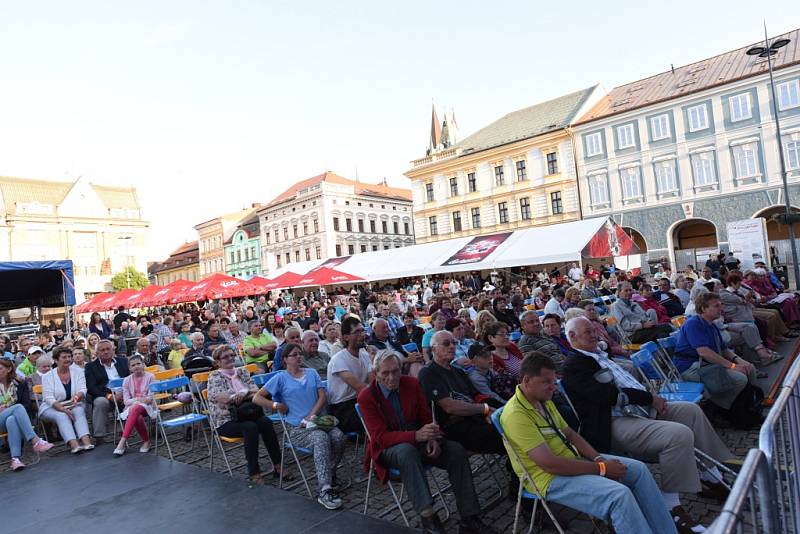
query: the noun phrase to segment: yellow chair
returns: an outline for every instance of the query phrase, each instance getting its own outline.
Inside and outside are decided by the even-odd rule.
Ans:
[[[145,368],[145,371],[152,373],[160,372],[161,370],[161,366],[157,365],[153,365]]]
[[[248,371],[249,374],[256,374],[260,372],[260,369],[257,364],[248,364],[243,367]]]
[[[686,320],[686,316],[685,315],[682,315],[674,317],[671,320],[671,324],[676,328],[680,329],[682,327]]]
[[[218,433],[216,422],[212,416],[209,406],[208,394],[208,390],[204,389],[201,395],[203,411],[209,416],[209,424],[212,434],[212,444],[210,458],[210,468],[213,472],[213,444],[216,443],[220,450],[230,477],[233,477],[233,468],[231,468],[224,443],[235,446],[229,448],[228,451],[234,450],[243,446],[244,441],[243,438],[229,437],[223,436]],[[199,373],[192,376],[193,380],[196,375],[206,375],[206,381],[210,373]],[[236,468],[242,467],[241,465],[233,467]]]
[[[426,316],[419,318],[418,321],[421,324],[426,324],[430,322],[431,320],[431,316]]]
[[[161,381],[170,379],[182,376],[185,374],[183,369],[168,369],[170,370],[159,371],[153,372],[154,377],[155,381]]]

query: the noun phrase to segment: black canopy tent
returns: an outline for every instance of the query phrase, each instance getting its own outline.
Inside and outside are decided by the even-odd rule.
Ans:
[[[69,329],[71,326],[71,318],[70,309],[76,303],[73,269],[73,264],[71,260],[0,262],[0,310],[6,310],[29,307],[64,307],[66,312],[66,319]]]

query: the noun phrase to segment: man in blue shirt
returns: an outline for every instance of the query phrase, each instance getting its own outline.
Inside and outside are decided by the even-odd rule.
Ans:
[[[679,331],[674,358],[677,369],[685,380],[703,383],[713,402],[725,410],[729,409],[738,395],[754,375],[755,370],[752,364],[739,357],[727,347],[714,321],[720,318],[722,311],[722,306],[719,296],[714,293],[703,293],[696,298],[695,306],[698,314],[689,318]]]

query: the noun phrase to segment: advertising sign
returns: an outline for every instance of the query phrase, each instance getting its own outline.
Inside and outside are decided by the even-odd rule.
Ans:
[[[582,257],[593,258],[602,258],[623,256],[640,254],[640,250],[630,237],[626,234],[624,230],[610,219],[608,219],[605,224],[601,227],[586,246],[582,252]]]
[[[766,222],[762,217],[757,218],[728,222],[727,227],[729,250],[741,261],[740,270],[753,269],[755,262],[760,261],[769,265],[768,242],[766,227]]]
[[[448,266],[468,264],[481,262],[485,259],[501,244],[510,236],[512,232],[504,232],[502,233],[475,237],[446,261],[441,265]]]

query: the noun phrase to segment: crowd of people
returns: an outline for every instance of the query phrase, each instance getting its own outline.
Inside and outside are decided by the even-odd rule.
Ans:
[[[776,342],[800,335],[799,296],[783,288],[763,264],[742,273],[728,260],[697,272],[690,266],[676,274],[663,267],[650,277],[618,271],[608,266],[521,273],[485,280],[477,273],[435,277],[424,282],[403,279],[393,286],[341,288],[329,293],[296,291],[230,301],[212,301],[141,311],[135,316],[122,309],[106,318],[96,313],[71,334],[54,327],[33,338],[0,341],[0,431],[5,432],[14,470],[22,467],[21,449],[26,440],[39,452],[53,446],[32,431],[35,416],[54,425],[72,453],[88,451],[106,438],[108,418],[116,402],[125,424],[114,454],[123,455],[132,431],[140,433],[146,453],[150,443],[146,422],[158,409],[149,388],[155,378],[146,367],[181,368],[186,375],[210,370],[207,392],[210,419],[220,436],[243,438],[249,480],[257,485],[265,483],[259,461],[259,437],[280,479],[290,478],[273,424],[264,412],[282,414],[294,445],[312,449],[320,504],[332,510],[342,506],[337,470],[349,435],[368,436],[364,463],[384,482],[396,468],[425,532],[444,532],[425,477],[426,464],[446,470],[456,497],[461,532],[493,532],[483,521],[468,458],[475,453],[508,456],[509,494],[516,497],[519,479],[532,492],[612,523],[617,532],[702,532],[705,528],[682,507],[680,493],[695,493],[722,502],[728,494],[717,467],[698,468],[695,448],[722,464],[734,459],[698,403],[666,401],[630,360],[636,344],[676,335],[673,363],[685,381],[703,382],[708,404],[733,425],[749,428],[760,423],[753,381],[763,367],[781,359],[772,349]],[[256,366],[257,374],[274,372],[260,389],[244,365]],[[660,463],[661,475],[658,486],[642,461]],[[500,409],[507,445],[491,420],[494,412]],[[124,378],[122,390],[110,390],[109,380]],[[41,398],[32,402],[31,387],[41,384]]]

